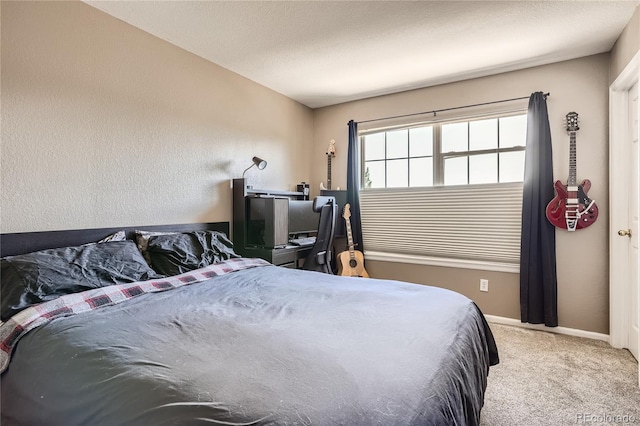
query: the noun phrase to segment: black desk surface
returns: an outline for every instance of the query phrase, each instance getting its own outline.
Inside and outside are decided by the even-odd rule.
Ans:
[[[245,257],[258,257],[266,260],[278,266],[291,265],[295,267],[298,261],[305,258],[310,253],[313,246],[302,246],[288,245],[281,248],[275,248],[271,249],[262,247],[246,247],[243,249],[241,254]]]

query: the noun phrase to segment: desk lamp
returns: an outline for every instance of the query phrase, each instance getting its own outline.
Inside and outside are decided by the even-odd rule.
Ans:
[[[254,156],[252,159],[252,164],[247,168],[243,171],[242,177],[244,180],[245,174],[249,169],[250,169],[256,165],[259,170],[263,170],[267,165],[267,162],[264,160],[258,157]]]

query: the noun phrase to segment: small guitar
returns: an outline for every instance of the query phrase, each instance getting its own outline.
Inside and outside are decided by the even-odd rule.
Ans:
[[[329,143],[326,154],[327,156],[327,186],[326,188],[322,182],[320,184],[320,190],[331,190],[331,170],[332,158],[335,157],[335,140],[332,139]]]
[[[590,199],[587,194],[591,187],[591,182],[587,179],[583,180],[580,185],[577,185],[576,174],[576,131],[579,130],[578,123],[578,113],[571,112],[566,115],[567,128],[570,138],[570,161],[568,182],[566,186],[558,180],[554,185],[556,195],[548,204],[546,208],[546,214],[547,218],[554,226],[571,231],[588,227],[595,222],[598,216],[598,208],[594,200]]]
[[[346,228],[348,240],[348,251],[344,251],[338,254],[337,258],[338,264],[338,275],[343,276],[359,277],[370,278],[364,267],[364,257],[361,251],[354,250],[354,246],[350,220],[350,204],[346,203],[344,207],[343,217],[346,223]]]

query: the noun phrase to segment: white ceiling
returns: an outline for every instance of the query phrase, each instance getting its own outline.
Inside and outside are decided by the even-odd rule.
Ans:
[[[88,1],[87,3],[160,38],[313,108],[354,100],[540,65],[609,51],[629,20],[640,1],[322,1]]]

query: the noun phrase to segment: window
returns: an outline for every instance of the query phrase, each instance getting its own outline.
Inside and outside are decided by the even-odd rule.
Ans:
[[[363,188],[379,188],[422,187],[521,182],[523,178],[526,128],[526,114],[444,123],[370,133],[362,137],[364,164]]]
[[[500,116],[492,116],[466,121],[458,120],[366,133],[360,137],[363,154],[363,186],[360,196],[364,244],[368,259],[405,262],[517,272],[519,267],[522,188],[526,134],[526,114],[518,113]]]

